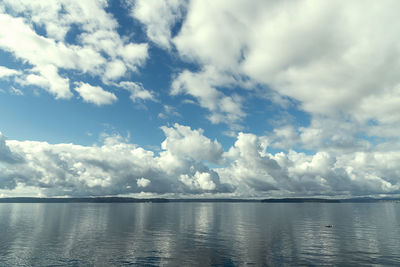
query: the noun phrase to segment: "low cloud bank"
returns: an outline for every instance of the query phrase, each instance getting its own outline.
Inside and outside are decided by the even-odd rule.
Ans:
[[[224,151],[218,140],[211,140],[204,135],[202,130],[176,124],[172,127],[161,127],[166,137],[158,154],[128,142],[118,135],[106,137],[102,145],[85,146],[70,144],[51,144],[44,142],[7,140],[0,134],[0,190],[2,194],[16,196],[22,191],[24,195],[65,196],[92,196],[137,194],[186,196],[190,195],[256,197],[283,196],[355,196],[399,193],[400,152],[363,151],[340,154],[334,151],[320,151],[313,154],[300,153],[293,150],[272,154],[267,151],[271,141],[269,137],[243,133],[239,133],[234,144],[228,151]],[[218,168],[209,168],[211,164],[221,166]]]

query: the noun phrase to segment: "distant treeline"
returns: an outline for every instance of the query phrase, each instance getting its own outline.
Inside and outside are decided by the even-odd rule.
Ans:
[[[400,202],[400,198],[359,198],[337,199],[311,198],[291,198],[269,199],[247,199],[213,198],[195,198],[190,199],[184,198],[178,199],[156,198],[147,198],[143,199],[139,198],[121,197],[97,197],[75,198],[44,198],[22,197],[15,197],[13,198],[0,198],[0,203],[143,203],[147,202],[154,203],[183,202],[194,202],[213,203],[220,202],[218,203],[228,202],[232,203],[247,202],[270,203],[360,203],[383,202]]]
[[[374,198],[358,198],[338,199],[334,199],[312,198],[284,198],[282,199],[265,199],[261,200],[261,202],[266,203],[362,203],[383,202],[390,202],[388,201],[396,202],[400,201],[400,198],[378,198],[380,199]]]
[[[282,199],[265,199],[261,200],[261,202],[266,203],[307,203],[311,202],[320,203],[339,203],[343,201],[336,199],[332,199],[314,198],[284,198]]]

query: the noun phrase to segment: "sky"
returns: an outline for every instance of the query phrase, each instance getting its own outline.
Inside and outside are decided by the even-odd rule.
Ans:
[[[400,42],[399,1],[351,1],[181,0],[57,0],[51,1],[1,0],[0,8],[0,197],[32,196],[50,197],[115,196],[150,197],[210,197],[255,198],[288,197],[328,197],[336,198],[366,196],[400,196]]]

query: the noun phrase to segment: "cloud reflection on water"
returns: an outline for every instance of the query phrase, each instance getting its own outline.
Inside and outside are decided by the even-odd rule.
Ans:
[[[174,266],[181,265],[216,265],[235,266],[253,263],[259,265],[294,264],[344,264],[380,263],[393,264],[400,261],[400,255],[397,245],[400,240],[400,232],[397,222],[400,216],[400,208],[394,203],[354,204],[312,203],[302,204],[276,203],[272,204],[254,203],[162,203],[56,204],[0,204],[0,261],[7,265],[93,265],[100,266],[113,265],[146,264]],[[334,228],[325,228],[326,224],[333,224]]]

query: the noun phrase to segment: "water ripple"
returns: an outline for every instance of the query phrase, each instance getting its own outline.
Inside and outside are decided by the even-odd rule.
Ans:
[[[370,266],[385,265],[400,266],[400,231],[398,223],[400,219],[400,209],[397,203],[340,204],[312,203],[308,204],[222,203],[200,203],[104,204],[0,204],[0,266],[277,266],[308,266],[357,265]]]

